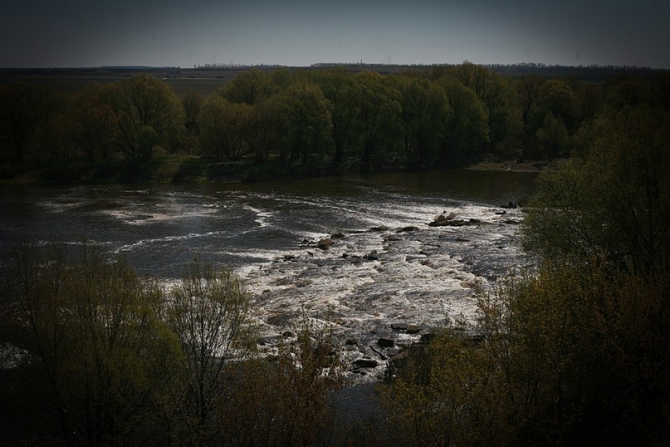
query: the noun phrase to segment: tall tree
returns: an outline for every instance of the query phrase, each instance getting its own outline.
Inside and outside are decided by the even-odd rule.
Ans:
[[[222,161],[225,155],[226,135],[225,137],[226,127],[225,117],[226,109],[229,104],[223,97],[217,94],[211,94],[204,102],[198,115],[197,121],[200,132],[199,138],[202,148],[206,154],[214,156],[217,161]]]
[[[254,116],[254,107],[245,103],[231,103],[225,100],[221,95],[214,93],[204,102],[198,118],[198,126],[200,130],[200,142],[206,152],[215,156],[218,162],[225,158],[232,161],[238,160],[250,150],[252,136]]]
[[[122,152],[130,159],[144,161],[151,159],[153,147],[160,144],[168,144],[176,139],[176,134],[183,128],[184,118],[183,107],[179,99],[169,85],[150,75],[142,73],[121,81],[115,85],[114,100],[114,108],[117,116],[118,136],[117,142]]]
[[[363,72],[356,76],[356,82],[359,116],[357,130],[359,136],[358,147],[360,155],[360,169],[364,172],[370,172],[373,168],[382,164],[382,159],[387,163],[391,163],[396,158],[395,147],[401,137],[401,94],[399,90],[385,83],[383,77],[377,73]]]
[[[580,109],[579,104],[578,97],[566,81],[552,79],[544,83],[538,90],[538,97],[534,106],[531,111],[531,125],[533,129],[540,129],[549,112],[556,118],[563,122],[571,135],[575,131],[579,124],[579,113]]]
[[[570,135],[565,125],[563,119],[559,116],[555,116],[550,110],[546,115],[542,125],[536,133],[537,145],[539,150],[539,154],[543,155],[547,160],[551,160],[557,157],[565,157],[569,155],[569,150],[571,143]]]
[[[49,90],[44,90],[37,105],[38,113],[40,118],[36,123],[36,139],[39,147],[45,158],[47,157],[53,160],[64,160],[77,157],[76,151],[73,151],[69,139],[70,136],[68,130],[69,126],[70,110],[72,106],[72,97],[66,93]]]
[[[560,168],[545,175],[539,183],[535,206],[530,209],[526,219],[526,246],[550,258],[556,258],[567,255],[585,262],[594,257],[603,256],[622,268],[644,273],[662,272],[667,269],[670,259],[670,178],[667,174],[670,170],[670,114],[662,110],[644,107],[612,113],[596,123],[587,141],[591,143],[581,158],[575,158]]]
[[[241,73],[233,80],[225,85],[220,91],[221,95],[229,101],[235,103],[245,103],[251,105],[257,105],[277,93],[277,88],[271,82],[268,76],[262,72],[257,70],[253,70]]]
[[[197,444],[209,442],[211,437],[216,435],[216,427],[215,418],[224,398],[224,381],[227,372],[226,368],[233,355],[238,360],[242,360],[244,356],[243,336],[249,316],[249,300],[239,278],[227,270],[216,271],[213,266],[195,260],[184,269],[182,281],[172,289],[168,320],[180,340],[186,361],[185,391],[182,406],[181,417],[186,429],[187,440]]]
[[[437,148],[443,139],[445,128],[453,112],[448,104],[444,89],[427,80],[418,78],[401,78],[397,78],[402,95],[401,104],[402,113],[401,114],[404,131],[405,155],[408,166],[415,169],[425,169],[434,165]]]
[[[330,70],[316,74],[313,80],[321,89],[330,106],[332,126],[332,137],[334,148],[333,164],[336,171],[341,169],[346,155],[346,151],[351,149],[356,143],[356,126],[359,112],[355,80],[350,73],[343,70]]]
[[[188,133],[197,134],[198,129],[197,126],[197,118],[204,99],[199,93],[192,91],[188,91],[182,99],[182,103],[185,115],[185,126]]]
[[[292,85],[283,93],[277,96],[277,100],[282,103],[281,111],[283,120],[286,124],[284,131],[286,135],[286,140],[288,153],[283,153],[282,157],[288,166],[295,159],[300,159],[303,165],[307,162],[308,158],[316,153],[323,153],[330,149],[332,141],[330,136],[332,127],[328,103],[318,86],[310,82],[298,81]]]
[[[98,84],[91,84],[75,95],[73,106],[70,110],[70,136],[78,147],[91,162],[98,160],[108,161],[110,158],[116,135],[117,129],[116,115],[113,108],[112,92],[114,88],[110,85]]]
[[[441,157],[442,164],[457,164],[467,159],[477,158],[481,153],[483,148],[489,141],[488,112],[486,106],[477,96],[472,89],[465,87],[457,78],[445,76],[436,81],[445,91],[450,107],[453,111],[452,118],[446,122],[445,132]]]
[[[465,63],[450,70],[449,75],[457,78],[467,87],[473,90],[486,106],[488,111],[488,120],[490,135],[489,148],[500,157],[510,157],[515,154],[518,146],[518,140],[524,126],[521,120],[521,112],[517,102],[517,96],[511,80],[505,79],[498,74],[489,70],[485,67],[469,63]]]

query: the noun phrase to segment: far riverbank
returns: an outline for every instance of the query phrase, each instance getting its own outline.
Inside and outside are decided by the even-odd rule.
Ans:
[[[325,163],[306,166],[293,166],[287,167],[278,160],[268,161],[262,164],[250,162],[217,162],[211,159],[186,155],[156,157],[149,161],[141,163],[122,161],[114,161],[106,163],[66,163],[23,170],[15,167],[5,166],[0,180],[0,184],[18,185],[22,184],[53,185],[91,185],[149,183],[165,184],[198,183],[249,183],[273,181],[303,180],[309,178],[330,177],[345,174],[356,174],[352,172],[337,172]],[[486,161],[463,166],[467,170],[486,171],[541,172],[551,164],[544,161],[514,161],[492,162]]]

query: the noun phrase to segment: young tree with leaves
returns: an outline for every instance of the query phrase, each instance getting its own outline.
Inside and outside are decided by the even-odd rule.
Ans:
[[[224,383],[227,377],[229,363],[234,359],[238,361],[244,359],[247,347],[244,343],[249,315],[249,298],[242,286],[240,279],[227,269],[217,270],[211,265],[202,263],[197,259],[185,267],[182,280],[171,289],[167,318],[172,329],[179,338],[185,360],[184,390],[178,414],[183,428],[182,437],[198,445],[209,442],[216,433],[216,413],[226,399]]]
[[[66,445],[115,446],[162,442],[164,422],[159,416],[158,402],[167,403],[164,389],[169,388],[181,366],[181,354],[177,339],[170,330],[156,315],[164,297],[154,283],[139,281],[131,268],[120,261],[111,261],[99,251],[85,246],[74,256],[64,247],[56,246],[40,252],[28,247],[17,254],[14,266],[8,276],[8,293],[13,303],[14,333],[10,343],[18,348],[12,375],[17,377],[14,397],[27,406],[33,417],[44,413],[41,425],[33,436],[43,440],[55,437]]]

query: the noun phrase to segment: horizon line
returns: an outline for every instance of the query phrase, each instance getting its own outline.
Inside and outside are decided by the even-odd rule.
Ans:
[[[478,65],[488,67],[505,67],[544,68],[562,68],[601,69],[621,69],[663,71],[670,70],[670,68],[656,68],[648,66],[642,66],[631,64],[608,64],[604,65],[598,64],[582,65],[550,64],[539,62],[493,63],[475,63],[466,60],[460,63],[395,63],[373,62],[319,62],[308,65],[288,65],[273,63],[241,64],[227,63],[214,63],[196,64],[192,67],[164,65],[111,65],[89,66],[63,66],[59,67],[49,66],[35,66],[31,67],[25,66],[0,67],[0,71],[21,70],[121,70],[187,70],[252,68],[257,67],[280,68],[319,68],[353,66],[376,66],[399,67],[452,67],[467,64]]]

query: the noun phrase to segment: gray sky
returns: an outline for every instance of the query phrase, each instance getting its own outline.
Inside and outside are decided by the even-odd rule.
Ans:
[[[320,62],[353,62],[407,64],[460,63],[466,60],[482,64],[532,62],[569,65],[632,65],[670,68],[670,0],[441,0],[357,0],[284,0],[181,0],[117,0],[3,0],[0,9],[0,67],[64,67],[134,65],[193,67],[196,63],[273,64],[304,66]]]

